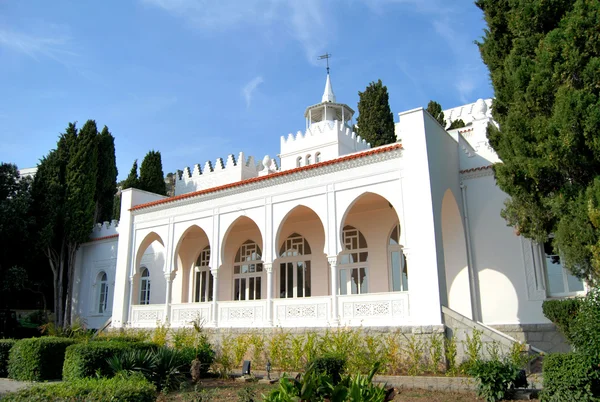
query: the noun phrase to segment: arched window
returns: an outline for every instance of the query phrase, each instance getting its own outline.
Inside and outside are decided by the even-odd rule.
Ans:
[[[315,163],[317,163],[321,162],[321,154],[320,152],[316,152],[315,157]]]
[[[263,265],[261,259],[261,250],[257,244],[251,240],[247,240],[238,250],[234,262],[234,300],[256,300],[261,299]]]
[[[302,157],[300,156],[298,157],[297,158],[296,163],[296,167],[301,167],[302,161]]]
[[[312,158],[310,154],[306,155],[306,164],[307,166],[311,164],[312,162]]]
[[[203,249],[198,258],[195,265],[195,273],[193,295],[194,293],[194,302],[205,302],[213,300],[213,278],[210,272],[209,261],[210,263],[210,246],[208,246]]]
[[[406,259],[402,251],[402,247],[400,244],[400,228],[399,224],[396,224],[390,235],[388,244],[389,260],[391,278],[391,291],[408,291],[408,280]]]
[[[341,295],[352,294],[359,294],[368,293],[368,249],[366,240],[362,233],[357,229],[348,225],[343,228],[342,239],[344,250],[340,255],[339,274],[339,291]]]
[[[97,278],[98,292],[97,296],[98,304],[98,313],[103,314],[106,312],[108,300],[108,286],[107,275],[103,270],[98,274]]]
[[[140,304],[145,305],[150,304],[150,274],[148,269],[145,266],[142,271],[140,285]]]
[[[310,259],[311,251],[309,244],[301,235],[293,232],[284,242],[279,252],[280,262],[279,278],[280,286],[280,298],[307,297],[311,297],[311,263]]]

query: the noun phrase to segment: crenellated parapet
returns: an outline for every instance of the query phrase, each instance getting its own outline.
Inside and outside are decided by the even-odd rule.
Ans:
[[[107,221],[100,223],[95,224],[90,235],[90,240],[98,240],[96,239],[115,237],[119,234],[119,220],[112,220],[111,222]]]
[[[351,153],[365,150],[370,148],[370,144],[363,139],[352,130],[349,124],[343,123],[338,120],[326,120],[310,124],[305,132],[299,131],[295,134],[290,134],[281,137],[280,142],[281,169],[284,170],[332,159]]]
[[[210,160],[206,162],[202,168],[198,163],[191,169],[187,166],[183,171],[176,179],[175,195],[183,194],[209,188],[215,187],[255,177],[257,177],[259,169],[263,166],[259,167],[252,156],[246,157],[242,151],[236,158],[232,153],[224,160],[218,157],[213,165]]]

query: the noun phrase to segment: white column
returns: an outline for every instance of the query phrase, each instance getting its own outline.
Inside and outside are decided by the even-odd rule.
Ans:
[[[263,263],[263,266],[267,274],[267,297],[266,310],[267,326],[273,326],[272,308],[273,288],[272,267],[273,263]]]
[[[337,256],[328,256],[328,261],[330,265],[331,271],[331,294],[332,308],[331,315],[332,313],[331,322],[334,325],[339,325],[340,319],[339,321],[338,300],[338,283],[337,260]]]
[[[166,322],[170,322],[170,311],[171,297],[172,281],[172,277],[170,271],[169,273],[165,273],[166,285],[165,311],[164,315],[165,319],[164,321]]]
[[[128,308],[127,319],[126,324],[127,326],[131,326],[133,320],[132,313],[132,306],[134,298],[133,291],[134,276],[132,275],[130,276],[129,277],[129,296],[128,301],[129,299]]]
[[[214,268],[211,268],[210,271],[213,278],[213,298],[212,303],[211,326],[217,327],[218,307],[217,299],[218,291],[218,269]]]

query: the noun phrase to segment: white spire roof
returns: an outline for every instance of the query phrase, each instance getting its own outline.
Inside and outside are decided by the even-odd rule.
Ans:
[[[336,101],[335,95],[333,92],[330,80],[329,72],[327,76],[325,88],[322,98],[322,102],[328,102],[335,103]]]

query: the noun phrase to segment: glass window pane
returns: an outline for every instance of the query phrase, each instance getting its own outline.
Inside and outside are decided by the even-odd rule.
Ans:
[[[236,278],[234,281],[234,300],[240,300],[240,290],[239,286],[240,284],[239,282],[240,280]]]
[[[286,285],[286,265],[287,264],[284,263],[280,264],[280,273],[279,277],[280,281],[280,298],[285,298],[286,296],[285,283]]]
[[[200,289],[201,283],[200,274],[201,273],[197,272],[195,274],[195,287],[194,298],[194,302],[199,302],[200,300]]]
[[[403,268],[402,273],[403,287],[403,291],[408,291],[408,283],[407,264],[406,258],[403,253],[402,256],[402,262]]]
[[[251,277],[250,279],[249,277],[249,295],[248,300],[254,300],[255,281],[255,278]]]
[[[257,264],[256,265],[256,272],[262,272],[263,270],[263,264],[261,263]]]
[[[367,262],[368,258],[368,252],[361,252],[359,256],[359,262]]]
[[[304,295],[304,266],[303,262],[298,262],[296,267],[297,271],[297,277],[296,296],[299,297],[303,297]]]
[[[208,301],[212,301],[213,299],[213,286],[214,282],[213,281],[213,277],[212,272],[209,276],[209,280],[208,297]]]
[[[256,283],[255,298],[256,300],[260,300],[262,298],[261,294],[262,290],[261,286],[261,277],[259,276],[260,277],[256,277]]]
[[[306,261],[305,264],[305,268],[304,281],[305,279],[304,291],[305,297],[310,297],[311,295],[311,268],[310,261]]]
[[[208,272],[205,271],[201,272],[201,290],[200,288],[201,293],[200,300],[203,302],[207,301],[206,300],[206,289],[207,281],[206,279],[207,273]]]
[[[359,242],[359,248],[367,248],[367,243],[365,237],[361,234],[363,233],[358,232]]]
[[[356,268],[351,270],[351,294],[358,294],[358,282],[359,284],[358,275],[358,268],[357,270]]]
[[[339,271],[339,283],[340,295],[346,295],[347,293],[347,270],[343,269]]]
[[[286,291],[288,299],[293,297],[293,288],[294,272],[293,274],[294,267],[292,263],[288,263],[287,266],[287,280]]]
[[[584,289],[583,282],[578,278],[571,274],[567,272],[566,271],[568,285],[569,289],[567,290],[570,292],[574,292],[583,291]]]
[[[391,265],[392,287],[392,291],[398,291],[402,290],[401,286],[401,282],[400,251],[393,251],[390,258],[391,260]]]
[[[241,278],[240,281],[240,299],[238,300],[246,300],[246,278]]]
[[[549,289],[550,293],[565,293],[563,278],[563,268],[561,263],[560,265],[560,259],[555,256],[550,255],[546,255],[546,262],[547,274]]]
[[[360,283],[360,294],[368,293],[368,278],[366,270],[366,268],[360,268],[360,279],[359,277]]]
[[[239,274],[240,272],[240,267],[239,265],[235,265],[234,268],[234,274]]]

